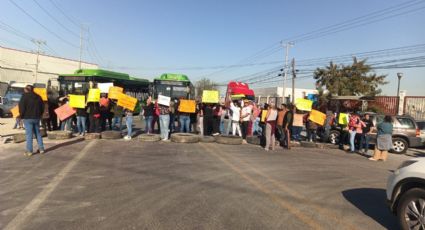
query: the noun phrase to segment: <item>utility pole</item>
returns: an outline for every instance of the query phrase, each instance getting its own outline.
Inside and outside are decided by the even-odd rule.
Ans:
[[[41,49],[41,45],[45,45],[46,43],[47,42],[42,40],[38,40],[32,39],[34,40],[30,40],[37,45],[36,64],[35,62],[35,83],[37,83],[38,79],[38,75],[39,61],[39,57]]]
[[[79,69],[81,69],[82,60],[83,44],[83,31],[84,27],[82,23],[81,25],[80,32],[80,45],[79,60]]]
[[[293,58],[292,61],[292,76],[293,74],[292,79],[292,95],[291,100],[292,98],[292,104],[294,104],[295,100],[295,80],[296,76],[295,63],[295,58]]]
[[[284,45],[286,49],[285,54],[285,60],[284,73],[283,90],[283,100],[285,104],[286,85],[288,72],[288,64],[289,48],[295,44],[292,42],[288,42],[284,44]]]

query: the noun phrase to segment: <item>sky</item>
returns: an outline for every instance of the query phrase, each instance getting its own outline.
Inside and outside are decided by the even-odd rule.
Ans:
[[[45,47],[45,53],[73,59],[79,59],[79,44],[80,24],[84,24],[83,37],[83,60],[99,64],[101,68],[124,72],[136,77],[151,79],[165,73],[180,73],[188,75],[193,81],[206,77],[216,82],[222,83],[269,69],[283,67],[285,58],[285,48],[278,48],[265,57],[245,59],[270,46],[279,47],[279,42],[288,38],[356,18],[400,4],[411,4],[410,8],[393,10],[393,15],[381,21],[363,25],[333,34],[305,41],[297,41],[289,50],[289,61],[293,58],[298,62],[307,59],[346,55],[363,52],[421,44],[425,44],[425,0],[323,0],[319,1],[309,0],[287,1],[267,0],[166,0],[147,1],[143,0],[90,0],[2,0],[0,11],[0,45],[25,50],[35,50],[36,46],[27,38],[22,38],[4,30],[5,24],[34,38],[45,40],[49,48]],[[403,72],[400,90],[406,90],[409,96],[425,96],[424,84],[425,67],[375,70],[379,74],[386,74],[389,83],[382,87],[384,95],[395,95],[397,87],[397,72]],[[296,87],[305,88],[314,88],[313,77],[297,78]],[[264,75],[258,74],[259,81],[251,87],[272,86],[281,86],[283,81],[277,81],[267,84],[260,84]],[[217,68],[221,66],[253,63],[271,63],[233,68]],[[394,17],[404,10],[417,10]],[[32,16],[25,15],[13,2]],[[323,67],[326,63],[308,68]],[[50,16],[39,7],[37,3],[48,12]],[[306,67],[299,66],[301,72]],[[37,20],[42,26],[32,20]],[[63,10],[63,14],[56,6]]]

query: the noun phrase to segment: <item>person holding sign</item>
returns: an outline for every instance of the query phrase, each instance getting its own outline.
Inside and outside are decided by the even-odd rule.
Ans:
[[[169,117],[170,111],[169,106],[158,104],[159,114],[160,132],[160,134],[162,141],[168,141],[169,133],[169,129],[170,115]]]
[[[33,133],[36,136],[39,149],[39,151],[42,155],[44,152],[44,146],[42,138],[40,131],[40,120],[44,111],[44,104],[42,99],[39,95],[35,94],[33,90],[35,88],[31,85],[27,85],[24,89],[24,93],[21,98],[19,102],[19,111],[20,115],[24,122],[25,127],[26,141],[26,149],[25,156],[33,156]]]
[[[146,104],[143,108],[145,120],[145,133],[150,134],[153,132],[152,126],[154,114],[154,103],[152,102],[152,98],[150,95],[149,98],[147,100]]]
[[[71,116],[67,118],[66,119],[61,121],[60,126],[60,130],[64,131],[65,130],[72,131],[72,116]],[[69,98],[70,97],[67,96],[59,98],[59,103],[61,106],[65,104],[69,104]]]

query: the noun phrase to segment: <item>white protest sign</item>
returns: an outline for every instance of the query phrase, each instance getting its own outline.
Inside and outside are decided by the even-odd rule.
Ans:
[[[158,95],[158,104],[168,106],[170,105],[171,98],[166,96],[160,95]]]
[[[97,85],[100,90],[101,93],[107,93],[109,92],[109,88],[114,86],[113,83],[98,83]]]

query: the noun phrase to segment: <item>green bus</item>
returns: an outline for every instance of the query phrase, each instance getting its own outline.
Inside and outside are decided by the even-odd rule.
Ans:
[[[58,79],[59,83],[59,94],[62,96],[69,94],[87,94],[91,83],[95,85],[98,83],[112,83],[116,86],[120,86],[124,89],[126,93],[132,96],[144,100],[150,93],[151,85],[149,80],[136,78],[132,77],[125,73],[116,72],[100,69],[80,69],[71,74],[65,74],[59,75]]]
[[[156,99],[158,95],[169,96],[167,97],[182,99],[180,98],[189,99],[194,99],[194,88],[192,84],[187,76],[182,74],[175,74],[165,73],[159,77],[154,79],[153,84],[153,94]]]

